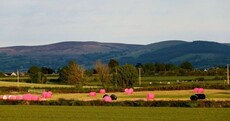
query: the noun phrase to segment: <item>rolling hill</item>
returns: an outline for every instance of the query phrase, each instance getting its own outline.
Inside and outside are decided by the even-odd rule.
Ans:
[[[227,45],[214,42],[199,41],[195,41],[193,42],[189,42],[168,47],[160,49],[156,51],[152,51],[150,52],[144,53],[137,58],[141,62],[149,62],[149,61],[153,62],[157,62],[170,63],[179,64],[183,62],[184,61],[188,61],[192,63],[195,67],[200,68],[205,68],[213,66],[224,65],[225,65],[230,62],[230,46]]]
[[[88,67],[92,66],[96,60],[100,60],[107,61],[111,58],[114,58],[123,54],[141,47],[141,45],[122,44],[116,43],[109,43],[89,42],[60,42],[62,43],[57,43],[48,45],[34,46],[20,46],[8,47],[0,48],[0,61],[1,65],[0,67],[0,71],[14,71],[18,69],[25,71],[30,67],[33,65],[41,66],[50,67],[56,70],[65,65],[71,60],[75,60],[80,64],[85,66]]]
[[[64,42],[47,45],[35,46],[20,46],[8,47],[0,48],[0,71],[9,72],[18,69],[25,71],[33,65],[41,66],[50,67],[56,70],[65,65],[71,60],[76,60],[79,64],[83,65],[87,68],[91,68],[94,64],[96,60],[101,60],[106,63],[113,58],[118,60],[122,64],[129,63],[133,64],[140,63],[155,62],[168,63],[179,64],[184,61],[188,61],[192,63],[196,68],[205,68],[220,65],[224,65],[230,62],[230,44],[226,43],[225,44],[213,42],[205,41],[198,41],[190,42],[175,40],[171,41],[165,41],[151,44],[147,45],[139,45],[116,43],[110,43],[88,42]]]

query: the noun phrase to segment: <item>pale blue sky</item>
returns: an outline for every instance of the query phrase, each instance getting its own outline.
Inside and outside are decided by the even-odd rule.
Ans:
[[[224,43],[230,43],[230,0],[0,0],[0,47],[20,45],[42,45],[65,41],[91,41],[124,43],[137,44],[148,44],[166,40],[184,40],[188,41],[199,40],[209,40]]]

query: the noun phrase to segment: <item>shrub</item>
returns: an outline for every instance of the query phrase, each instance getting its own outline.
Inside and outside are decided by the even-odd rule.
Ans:
[[[130,101],[114,102],[110,102],[110,103],[102,101],[103,100],[86,101],[72,100],[58,99],[60,100],[40,101],[14,101],[4,100],[0,100],[0,105],[46,105],[61,106],[59,105],[68,106],[120,106],[139,107],[202,107],[211,108],[209,107],[216,108],[224,108],[222,107],[229,108],[230,106],[230,101],[145,101],[141,100],[137,101]]]

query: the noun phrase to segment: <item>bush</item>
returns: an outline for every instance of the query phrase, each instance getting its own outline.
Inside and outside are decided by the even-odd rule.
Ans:
[[[204,77],[198,77],[200,78],[196,78],[195,80],[200,81],[204,81],[205,80]]]
[[[221,108],[225,107],[226,108],[230,108],[230,101],[141,101],[143,100],[135,101],[130,101],[112,102],[108,103],[101,100],[88,101],[70,100],[60,99],[56,101],[55,100],[45,101],[14,101],[4,100],[0,100],[0,105],[45,105],[62,106],[60,105],[67,106],[119,106],[138,107],[197,107],[216,108]]]
[[[197,88],[201,87],[207,89],[230,89],[230,85],[220,84],[205,84],[202,83],[198,84],[193,84],[185,85],[187,84],[181,85],[179,84],[175,85],[165,85],[153,86],[138,88],[134,90],[136,91],[145,91],[162,90],[189,90],[193,89],[197,87]],[[94,91],[94,92],[98,92],[100,90],[97,88],[78,88],[70,87],[72,88],[66,87],[52,87],[54,88],[49,87],[43,88],[45,87],[34,87],[33,89],[44,89],[48,91],[51,91],[55,93],[88,93]],[[30,87],[20,87],[13,86],[9,87],[0,87],[0,93],[18,92],[23,93],[27,93],[29,89],[31,89]],[[122,88],[106,88],[106,91],[107,93],[112,92],[122,92],[125,90]]]

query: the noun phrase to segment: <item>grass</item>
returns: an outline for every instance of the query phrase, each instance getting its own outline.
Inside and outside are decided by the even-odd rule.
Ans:
[[[155,100],[190,100],[190,96],[194,94],[193,90],[175,90],[171,91],[145,91],[135,92],[131,95],[128,95],[123,92],[106,93],[109,94],[114,94],[118,97],[118,101],[131,100],[146,100],[146,95],[149,93],[153,93],[155,96]],[[81,100],[101,100],[104,94],[97,93],[97,96],[93,97],[91,97],[90,98],[89,93],[66,93],[68,94],[61,93],[57,93],[53,95],[52,100],[57,100],[60,98],[68,99]],[[230,90],[217,90],[207,89],[204,94],[206,95],[206,100],[230,100]]]
[[[0,77],[0,80],[17,80],[17,76],[3,76],[5,77]],[[44,75],[48,78],[46,79],[58,79],[59,75],[57,74],[46,74]],[[20,76],[20,79],[29,79],[30,78],[29,75],[23,75],[25,76]]]
[[[217,121],[215,120],[225,121],[229,120],[230,108],[160,108],[138,107],[88,107],[66,106],[26,106],[18,105],[16,106],[0,106],[0,120],[3,121],[68,121],[77,121],[75,120],[84,121],[128,121],[126,120],[135,121],[191,121]]]
[[[51,84],[41,84],[31,83],[19,82],[21,83],[16,82],[12,82],[0,81],[0,86],[8,87],[11,86],[18,86],[19,83],[19,86],[24,87],[52,87],[50,88],[55,87],[75,87],[70,85],[65,85]]]
[[[158,85],[167,84],[167,82],[170,82],[172,84],[190,84],[194,83],[192,84],[199,83],[224,83],[224,80],[217,80],[216,81],[215,76],[155,76],[151,77],[142,77],[142,81],[141,79],[143,85],[149,85],[150,81],[153,85]],[[201,82],[197,82],[197,79],[201,77],[205,78],[203,79],[205,80]],[[217,77],[221,78],[220,76]]]
[[[142,77],[142,80],[145,81],[151,80],[158,81],[174,81],[181,80],[179,81],[188,80],[195,80],[200,77],[202,77],[206,80],[210,80],[215,78],[215,76],[151,76],[153,77],[149,76],[151,77]]]
[[[222,80],[215,80],[215,76],[154,76],[152,77],[142,77],[141,79],[142,83],[141,81],[143,87],[148,86],[157,86],[168,85],[168,83],[169,81],[171,85],[182,85],[201,84],[222,84],[225,82]],[[41,84],[25,83],[22,81],[29,80],[29,77],[27,76],[22,76],[21,78],[20,76],[20,81],[19,86],[28,87],[52,87],[74,87],[69,85],[64,85],[52,84],[52,82],[47,82],[51,84]],[[7,77],[0,77],[0,86],[6,86],[4,87],[11,86],[18,86],[17,79],[17,77],[14,77],[11,76]],[[88,88],[89,85],[90,87],[91,89],[92,87],[93,86],[101,86],[101,82],[97,81],[94,80],[95,76],[95,75],[90,77],[86,77],[85,87]],[[50,79],[54,79],[54,80],[58,78],[58,75],[47,75],[47,79],[50,80]],[[202,82],[196,82],[196,79],[200,77],[203,77],[205,80]],[[139,86],[138,80],[134,86]],[[219,78],[221,77],[219,76],[218,76]],[[110,86],[112,86],[111,84]]]
[[[116,101],[135,100],[146,100],[146,97],[148,93],[153,93],[155,96],[155,100],[190,100],[190,96],[194,95],[195,93],[194,94],[193,90],[169,90],[171,91],[165,90],[155,90],[151,91],[133,91],[135,92],[131,95],[129,95],[123,92],[113,92],[105,93],[109,95],[114,94],[118,97],[118,100]],[[57,100],[61,98],[69,100],[71,99],[76,100],[81,100],[85,101],[92,100],[102,100],[102,98],[104,94],[100,94],[98,88],[97,95],[93,97],[88,95],[90,94],[88,93],[53,93],[53,95],[51,99],[49,100]],[[205,89],[204,95],[205,93],[206,97],[206,100],[230,100],[230,90],[212,89]],[[3,95],[22,94],[19,92],[10,92],[6,93],[1,93],[0,96]],[[36,92],[30,91],[30,93],[38,95],[39,95],[43,92]]]

